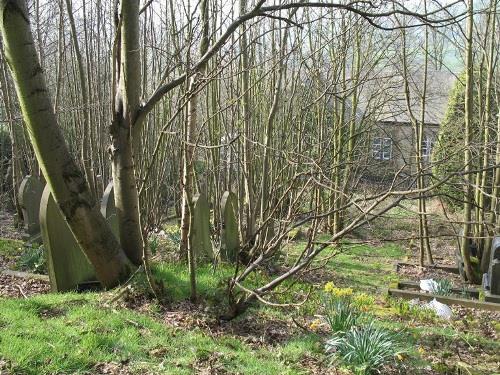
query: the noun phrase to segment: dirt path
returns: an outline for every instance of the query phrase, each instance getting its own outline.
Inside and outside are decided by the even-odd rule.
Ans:
[[[13,214],[9,212],[3,211],[0,210],[0,237],[3,238],[14,239],[18,239],[18,240],[22,239],[23,233],[19,229],[15,228]]]

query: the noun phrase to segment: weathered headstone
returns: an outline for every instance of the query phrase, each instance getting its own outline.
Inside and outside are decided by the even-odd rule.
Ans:
[[[112,231],[116,238],[119,238],[118,222],[117,211],[115,206],[113,182],[110,182],[106,188],[104,192],[103,197],[101,201],[101,205],[100,209],[101,213],[106,219],[112,230]]]
[[[193,206],[192,219],[190,231],[191,241],[197,259],[213,259],[213,249],[210,234],[210,212],[207,200],[203,194],[197,194],[193,200]]]
[[[485,300],[493,302],[500,302],[500,237],[495,237],[492,243],[490,263],[489,270],[486,276],[486,281],[484,286],[486,290],[485,295]]]
[[[221,201],[221,207],[220,207],[222,219],[222,223],[220,242],[220,257],[222,261],[236,262],[238,257],[238,253],[240,246],[238,227],[236,216],[237,208],[237,199],[234,193],[227,191],[223,194]]]
[[[52,291],[60,292],[64,291],[86,289],[86,285],[95,284],[96,277],[94,269],[81,249],[56,203],[53,198],[48,185],[44,189],[40,205],[40,224],[43,241],[46,252],[49,275]]]
[[[43,185],[36,177],[29,175],[23,179],[19,189],[19,203],[22,210],[25,229],[30,238],[37,237],[40,233],[39,214],[40,202],[43,191]]]

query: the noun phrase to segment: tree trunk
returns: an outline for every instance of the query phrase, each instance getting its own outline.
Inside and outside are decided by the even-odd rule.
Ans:
[[[87,84],[83,64],[83,60],[79,45],[77,33],[73,15],[71,0],[65,0],[71,29],[71,34],[73,42],[77,64],[82,101],[84,106],[83,115],[83,121],[81,147],[81,159],[86,179],[92,194],[95,198],[97,196],[94,187],[92,174],[90,148],[90,105]]]
[[[417,185],[419,192],[419,205],[420,229],[420,239],[421,265],[423,265],[424,252],[429,264],[434,264],[430,243],[427,216],[427,203],[425,195],[422,191],[425,186],[424,166],[423,163],[422,146],[424,141],[425,127],[425,119],[427,96],[428,66],[429,54],[428,55],[429,39],[428,27],[425,25],[424,63],[423,82],[421,102],[421,118],[420,125],[417,132],[417,142],[416,146],[417,158],[417,176],[418,180]],[[424,12],[427,13],[427,7],[424,1]]]
[[[477,282],[471,261],[470,253],[469,238],[471,230],[472,208],[472,189],[471,182],[472,178],[470,173],[472,169],[471,166],[472,159],[471,150],[471,136],[473,116],[473,58],[472,54],[473,20],[473,0],[468,0],[468,10],[466,52],[466,77],[465,100],[464,158],[464,178],[465,182],[464,193],[463,235],[461,239],[461,251],[464,263],[464,267],[467,278],[470,282]]]
[[[255,202],[254,179],[254,169],[251,162],[253,157],[252,134],[252,115],[251,108],[249,66],[247,33],[248,33],[245,23],[240,27],[242,28],[240,42],[241,57],[242,106],[243,128],[244,139],[243,142],[243,174],[245,195],[244,212],[246,219],[246,229],[244,233],[244,242],[251,241],[255,233],[255,225],[257,210],[257,202]],[[247,0],[240,0],[240,14],[244,14],[246,10]]]
[[[112,141],[110,149],[116,206],[119,225],[120,242],[129,259],[136,265],[142,264],[143,246],[144,248],[139,209],[139,197],[135,174],[134,151],[134,146],[139,143],[141,124],[135,122],[139,108],[140,74],[139,24],[138,20],[139,12],[139,0],[121,1],[121,27],[119,31],[120,35],[119,77],[113,124],[110,130]]]
[[[489,259],[483,260],[484,257],[489,258],[491,242],[491,229],[485,223],[487,220],[486,216],[487,206],[487,196],[489,192],[489,188],[487,184],[489,176],[488,168],[490,163],[490,144],[491,140],[490,127],[492,124],[491,98],[494,75],[494,71],[496,38],[496,0],[490,0],[490,16],[491,24],[489,37],[491,38],[489,42],[487,61],[487,75],[485,99],[485,109],[483,119],[483,152],[482,169],[480,183],[478,190],[480,194],[478,204],[479,208],[478,219],[478,246],[481,256],[481,269],[485,261],[489,264]],[[492,212],[489,216],[494,216],[493,211],[494,211],[493,204],[494,199],[492,198],[489,204]],[[494,180],[494,175],[491,175],[491,179]]]
[[[56,119],[34,45],[33,37],[30,29],[26,4],[20,0],[0,0],[0,26],[4,42],[5,54],[11,70],[23,115],[38,161],[56,202],[63,214],[82,249],[94,266],[99,280],[107,287],[114,287],[129,276],[133,268],[105,220],[100,213],[99,206],[92,198],[89,187],[83,175],[70,154]]]

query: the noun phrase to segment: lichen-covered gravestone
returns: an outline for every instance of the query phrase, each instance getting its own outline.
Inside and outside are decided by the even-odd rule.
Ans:
[[[40,224],[43,241],[46,252],[49,275],[52,291],[59,292],[86,289],[90,285],[96,286],[96,278],[94,269],[81,249],[56,203],[53,198],[48,185],[44,189],[40,205]]]
[[[190,231],[191,243],[197,259],[213,259],[213,248],[210,236],[210,212],[207,200],[203,194],[199,194],[194,197],[193,202],[193,206],[192,219]]]
[[[236,216],[237,208],[237,199],[234,193],[227,191],[223,195],[221,201],[221,206],[222,224],[220,242],[220,259],[223,261],[235,262],[237,261],[240,244],[238,228]]]
[[[43,185],[36,177],[29,175],[23,179],[19,189],[19,201],[22,211],[25,229],[30,239],[36,237],[40,234],[39,213],[40,203],[43,191]]]
[[[106,188],[104,192],[103,197],[101,201],[101,205],[100,209],[101,213],[104,217],[110,226],[115,237],[119,240],[118,220],[114,197],[114,191],[113,182],[110,182]]]

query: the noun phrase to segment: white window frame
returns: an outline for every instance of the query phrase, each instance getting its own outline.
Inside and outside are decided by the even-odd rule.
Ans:
[[[431,156],[433,145],[434,147],[434,142],[433,138],[428,137],[430,138],[425,138],[423,142],[422,143],[422,147],[421,151],[422,157],[424,160],[429,160]]]
[[[392,143],[393,143],[391,138],[383,137],[374,137],[372,144],[372,155],[374,159],[379,160],[392,160]]]

